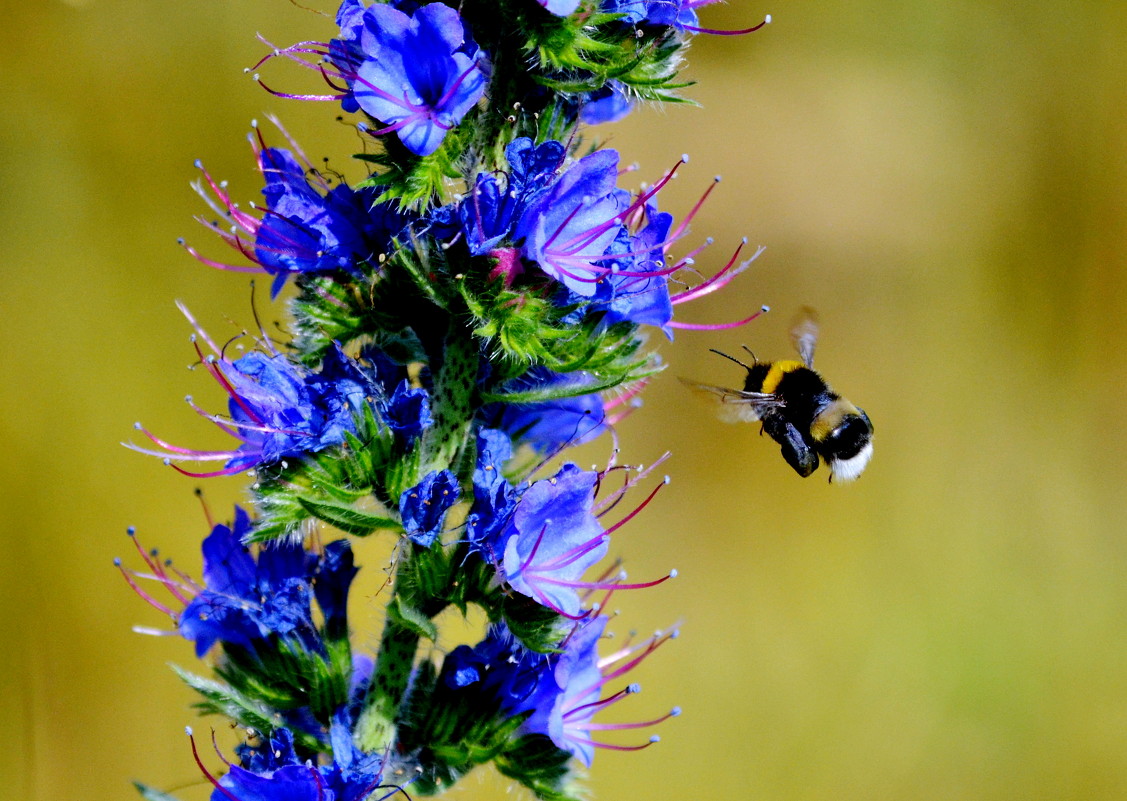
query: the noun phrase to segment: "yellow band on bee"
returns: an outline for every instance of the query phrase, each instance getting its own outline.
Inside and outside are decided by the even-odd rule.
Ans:
[[[773,362],[764,379],[760,391],[769,394],[773,394],[776,392],[780,382],[785,374],[805,367],[802,362],[794,360],[786,360],[782,361]]]

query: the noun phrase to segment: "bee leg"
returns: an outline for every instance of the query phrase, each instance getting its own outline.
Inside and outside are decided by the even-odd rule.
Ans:
[[[818,466],[819,457],[812,447],[806,442],[797,428],[781,416],[772,415],[764,419],[763,428],[781,447],[782,455],[789,465],[802,477],[806,477],[812,474]]]

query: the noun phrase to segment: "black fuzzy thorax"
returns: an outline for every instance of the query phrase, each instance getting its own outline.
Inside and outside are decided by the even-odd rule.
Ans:
[[[818,414],[834,401],[839,399],[817,372],[805,367],[799,367],[784,374],[774,392],[786,404],[777,412],[808,437],[810,428]],[[758,363],[749,369],[744,391],[755,392],[763,392],[763,383],[771,368],[771,363]]]

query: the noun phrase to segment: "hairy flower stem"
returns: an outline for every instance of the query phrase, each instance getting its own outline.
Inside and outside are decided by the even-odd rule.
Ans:
[[[407,688],[419,639],[419,633],[388,615],[380,642],[378,656],[366,707],[356,725],[355,739],[359,747],[366,751],[385,752],[394,740],[396,716]]]
[[[431,620],[447,607],[451,578],[450,571],[451,563],[441,549],[433,550],[404,541],[397,568],[393,602],[389,604],[372,681],[362,714],[357,724],[356,735],[357,744],[365,750],[383,751],[394,742],[400,711],[412,673],[419,640],[424,634],[433,639],[436,633]]]
[[[431,394],[434,424],[423,436],[421,475],[437,470],[450,469],[463,478],[472,468],[472,455],[465,470],[459,469],[459,459],[470,440],[471,424],[475,409],[474,391],[479,363],[478,346],[468,327],[452,319],[444,344],[441,365],[434,376],[434,387]]]

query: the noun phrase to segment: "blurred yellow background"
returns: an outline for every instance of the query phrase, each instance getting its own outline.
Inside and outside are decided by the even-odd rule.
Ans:
[[[717,269],[742,235],[769,249],[730,291],[683,311],[693,322],[729,321],[767,302],[776,312],[740,331],[680,334],[661,349],[671,367],[620,431],[626,460],[649,462],[669,447],[673,484],[615,540],[638,579],[678,567],[681,577],[655,590],[619,596],[622,630],[683,622],[683,635],[634,674],[647,691],[627,704],[638,719],[680,703],[685,715],[661,726],[662,744],[638,754],[599,753],[593,771],[594,797],[868,801],[876,799],[1127,799],[1127,557],[1124,399],[1127,388],[1127,5],[1113,2],[754,2],[705,9],[706,23],[740,28],[772,12],[775,23],[753,37],[698,37],[690,54],[691,95],[704,106],[643,110],[604,134],[652,180],[686,150],[692,156],[662,206],[683,213],[715,173],[725,178],[692,231],[718,240],[701,268]],[[127,526],[195,572],[204,523],[189,480],[117,445],[140,419],[174,442],[207,447],[216,438],[181,402],[186,393],[222,406],[205,375],[189,372],[188,326],[171,304],[182,298],[218,336],[250,321],[246,280],[198,265],[175,246],[176,236],[211,245],[190,217],[204,209],[188,187],[197,156],[245,202],[259,191],[245,136],[251,118],[278,112],[308,150],[344,170],[356,136],[334,120],[335,107],[272,99],[242,72],[266,51],[254,32],[280,44],[331,35],[331,23],[281,0],[45,0],[4,5],[5,45],[0,52],[0,258],[3,265],[3,516],[0,796],[37,801],[132,799],[131,777],[174,790],[185,801],[208,797],[181,728],[207,732],[166,662],[195,666],[187,642],[134,635],[129,626],[163,622],[127,589],[110,560],[128,555]],[[852,487],[796,478],[756,426],[724,426],[673,378],[738,384],[740,369],[706,351],[750,345],[764,359],[789,356],[788,323],[803,303],[821,312],[820,370],[875,420],[877,452],[867,473]],[[243,489],[240,477],[206,484],[211,506],[224,517]],[[508,784],[481,771],[454,798],[501,798]],[[389,543],[362,544],[370,596]],[[360,599],[353,622],[369,645],[379,613]],[[274,84],[305,77],[277,65]]]

